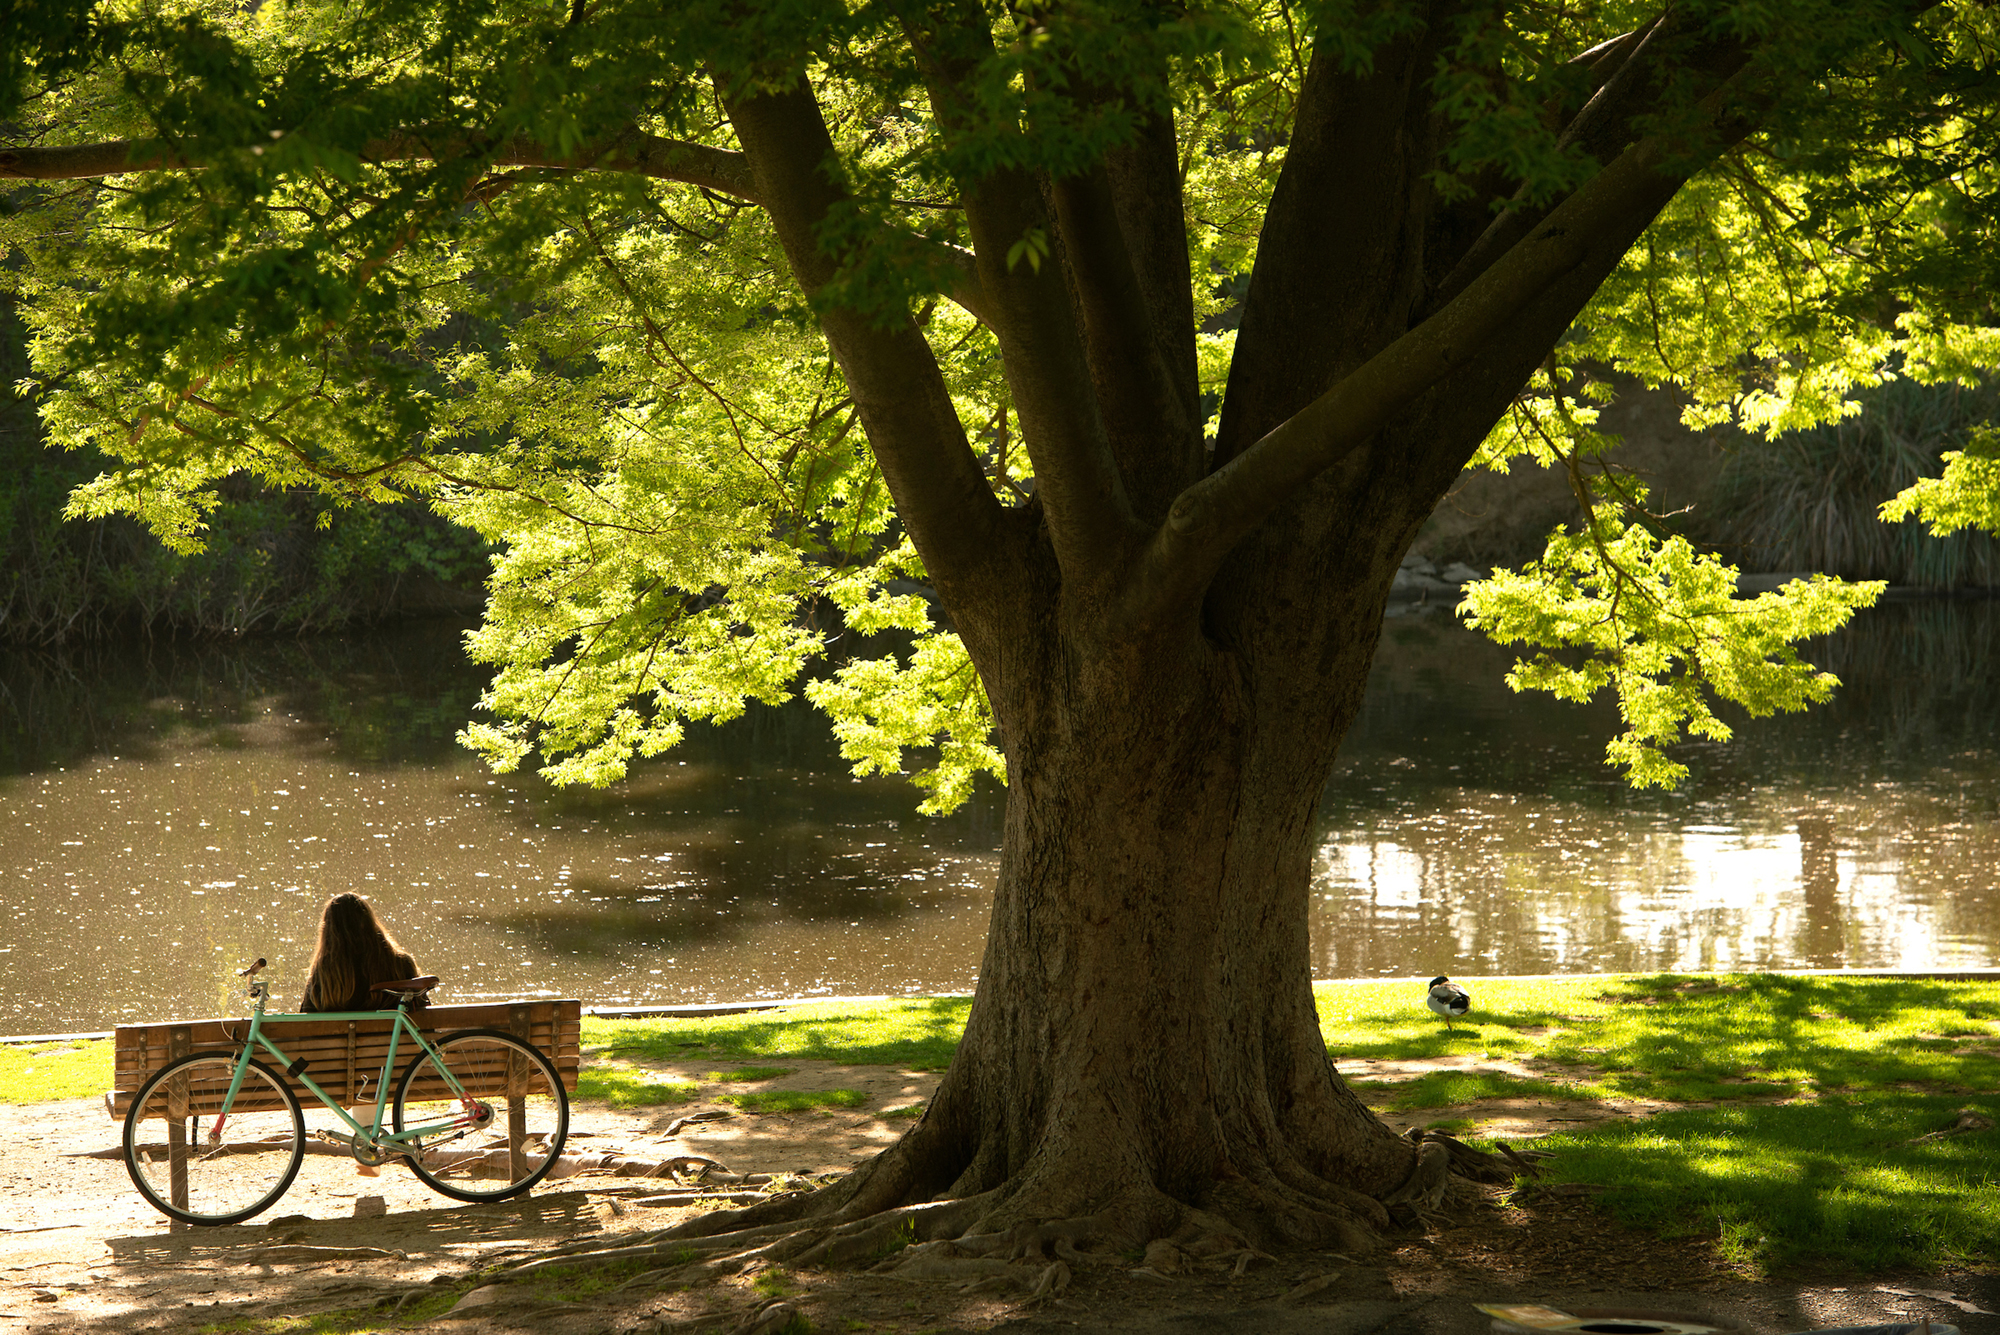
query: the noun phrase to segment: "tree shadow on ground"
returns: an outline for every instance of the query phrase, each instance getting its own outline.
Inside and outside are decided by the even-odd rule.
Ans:
[[[1562,1179],[1607,1185],[1601,1205],[1617,1219],[1674,1237],[1717,1237],[1727,1257],[1761,1270],[1801,1257],[1863,1273],[1901,1266],[1933,1267],[2000,1255],[2000,1202],[1990,1190],[1967,1190],[1968,1185],[1990,1180],[2000,1153],[2000,1133],[1993,1129],[1924,1140],[1952,1125],[1965,1098],[1892,1091],[1851,1098],[1780,1104],[1751,1103],[1667,1112],[1643,1121],[1607,1123],[1547,1139],[1541,1146],[1559,1151],[1554,1170]],[[1989,1119],[2000,1107],[1990,1096],[1983,1100]]]

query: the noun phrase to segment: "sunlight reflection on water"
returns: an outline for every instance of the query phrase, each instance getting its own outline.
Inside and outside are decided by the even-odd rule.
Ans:
[[[2000,702],[1991,688],[2000,635],[2000,603],[1937,601],[1889,604],[1806,656],[1839,673],[1845,684],[1832,703],[1805,715],[1759,720],[1733,716],[1734,742],[1684,747],[1693,774],[1681,793],[1632,793],[1601,764],[1601,746],[1617,725],[1607,702],[1582,711],[1496,687],[1511,655],[1437,618],[1390,620],[1362,719],[1350,734],[1324,801],[1315,875],[1315,974],[1322,977],[1441,972],[1456,974],[1783,967],[1975,968],[2000,964]]]

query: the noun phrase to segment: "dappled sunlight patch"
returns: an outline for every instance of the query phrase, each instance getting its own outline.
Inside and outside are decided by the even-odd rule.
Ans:
[[[831,1001],[751,1014],[635,1020],[583,1020],[583,1041],[612,1055],[668,1060],[694,1056],[751,1061],[772,1058],[835,1060],[851,1064],[883,1064],[942,1070],[955,1051],[972,1003],[970,997],[939,997],[868,1001]]]
[[[25,1044],[0,1045],[0,1103],[25,1103],[96,1096],[111,1087],[113,1054],[111,1040],[99,1039]]]
[[[1524,1079],[1491,1071],[1440,1071],[1396,1086],[1391,1105],[1398,1111],[1464,1105],[1497,1098],[1551,1100],[1568,1102],[1599,1100],[1608,1094],[1601,1086],[1576,1084],[1540,1079]]]
[[[848,1089],[825,1090],[771,1090],[726,1094],[718,1097],[717,1102],[729,1104],[751,1114],[802,1112],[833,1109],[855,1109],[867,1106],[870,1098],[864,1092]]]
[[[687,1103],[700,1092],[697,1084],[655,1072],[598,1061],[583,1066],[579,1072],[576,1098],[583,1100],[602,1100],[615,1107],[633,1107]]]

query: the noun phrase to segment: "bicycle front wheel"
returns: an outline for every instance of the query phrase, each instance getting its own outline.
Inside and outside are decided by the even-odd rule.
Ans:
[[[233,1104],[225,1115],[222,1106],[235,1072],[236,1057],[219,1054],[197,1054],[172,1061],[153,1075],[136,1094],[124,1123],[123,1148],[126,1165],[135,1185],[150,1204],[175,1220],[198,1225],[227,1225],[252,1217],[274,1203],[292,1185],[304,1156],[304,1122],[299,1102],[276,1072],[254,1061],[249,1064]]]
[[[431,1188],[462,1201],[501,1200],[527,1191],[553,1168],[566,1139],[569,1113],[567,1095],[554,1065],[540,1050],[500,1030],[480,1029],[456,1032],[434,1043],[439,1057],[421,1053],[403,1073],[396,1090],[392,1111],[394,1132],[433,1126],[439,1129],[418,1139],[420,1151],[406,1158],[411,1170]],[[438,1069],[439,1059],[468,1097],[460,1099]]]

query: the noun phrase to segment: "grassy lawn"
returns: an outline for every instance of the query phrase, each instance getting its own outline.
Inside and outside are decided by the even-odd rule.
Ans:
[[[76,1042],[0,1045],[0,1103],[29,1103],[99,1096],[111,1087],[113,1055],[111,1040],[88,1040]]]
[[[784,1010],[724,1016],[665,1020],[583,1020],[581,1041],[586,1052],[667,1060],[720,1059],[820,1059],[852,1064],[905,1066],[913,1069],[941,1071],[949,1063],[971,1005],[968,996],[863,1002],[821,1002]]]
[[[1629,1098],[1704,1105],[1570,1131],[1544,1139],[1552,1179],[1603,1185],[1599,1205],[1614,1217],[1672,1236],[1713,1236],[1725,1257],[1756,1271],[1793,1263],[1866,1270],[1988,1260],[2000,1251],[2000,1130],[1918,1140],[1955,1124],[1963,1108],[2000,1125],[2000,983],[1706,975],[1462,981],[1473,991],[1474,1012],[1451,1033],[1421,1006],[1422,985],[1402,981],[1337,985],[1319,990],[1322,1027],[1337,1060],[1481,1053],[1551,1065],[1569,1089],[1561,1094],[1492,1075],[1441,1073],[1403,1084],[1360,1085],[1370,1103],[1404,1110],[1461,1104],[1482,1096]]]
[[[1402,1110],[1451,1109],[1440,1125],[1477,1136],[1480,1098],[1555,1100],[1626,1098],[1694,1105],[1549,1136],[1552,1178],[1601,1186],[1600,1206],[1615,1217],[1672,1236],[1711,1236],[1729,1258],[1754,1269],[1799,1263],[1863,1271],[1987,1259],[2000,1251],[2000,987],[1998,983],[1707,975],[1468,980],[1475,1009],[1450,1032],[1423,1005],[1422,983],[1400,980],[1331,984],[1317,989],[1323,1031],[1337,1062],[1472,1055],[1532,1065],[1532,1076],[1444,1070],[1410,1081],[1355,1081],[1372,1107]],[[702,1071],[703,1079],[724,1084],[765,1078],[787,1061],[814,1059],[941,1070],[949,1061],[970,1005],[964,997],[864,1003],[818,1003],[785,1011],[670,1021],[584,1021],[581,1095],[623,1104],[687,1102],[701,1087],[624,1064],[619,1057],[770,1065]],[[0,1103],[96,1095],[111,1083],[109,1043],[0,1048]],[[1936,1138],[1967,1110],[1988,1127]],[[762,1092],[729,1095],[746,1108],[787,1106]],[[839,1106],[837,1090],[813,1104]]]

